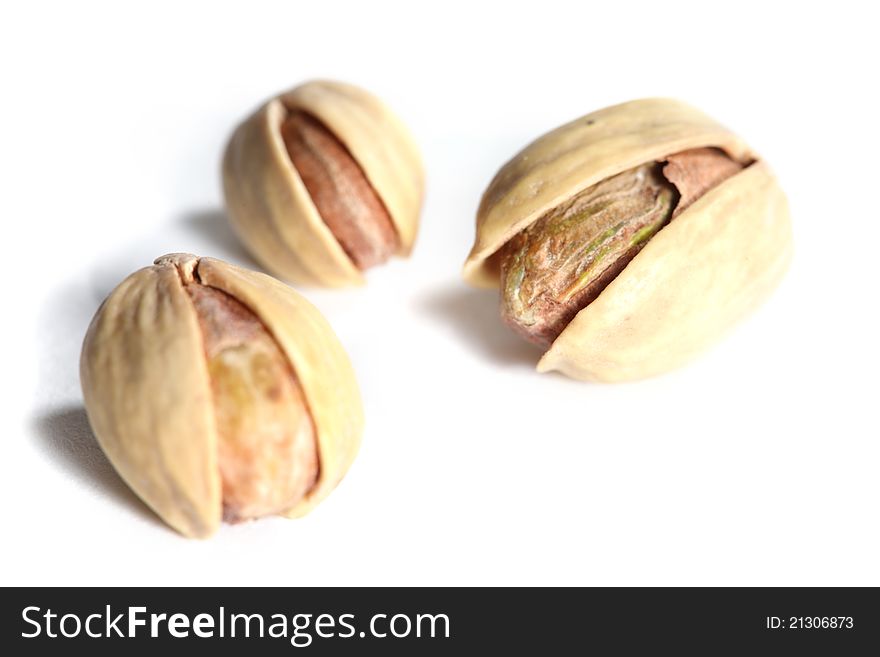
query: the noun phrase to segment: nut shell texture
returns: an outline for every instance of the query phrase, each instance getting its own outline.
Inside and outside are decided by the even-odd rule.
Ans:
[[[314,421],[320,465],[319,479],[303,500],[284,515],[301,516],[323,499],[341,479],[357,452],[363,425],[362,405],[354,373],[342,346],[321,314],[295,291],[270,277],[216,260],[175,253],[129,276],[110,294],[96,314],[85,337],[81,359],[81,381],[87,412],[99,443],[123,479],[165,521],[186,536],[203,537],[215,532],[222,519],[222,495],[217,459],[217,435],[209,375],[197,316],[182,281],[195,279],[235,297],[257,315],[276,340],[297,375]]]
[[[538,371],[558,370],[571,377],[583,380],[624,381],[656,375],[687,362],[768,297],[784,275],[791,257],[791,231],[786,198],[763,163],[756,163],[707,193],[661,230],[593,302],[578,313],[538,363]]]
[[[281,125],[290,110],[303,110],[318,119],[346,146],[388,211],[399,237],[398,255],[406,256],[411,252],[417,232],[424,187],[424,176],[420,156],[414,141],[401,121],[376,97],[355,86],[331,81],[313,81],[302,85],[268,102],[240,125],[231,138],[223,160],[223,184],[232,225],[254,256],[273,272],[290,281],[312,285],[341,286],[363,284],[363,274],[351,261],[323,221],[290,159],[281,135]]]
[[[521,151],[499,171],[484,194],[478,211],[475,243],[463,269],[466,281],[480,287],[498,287],[499,275],[496,252],[515,234],[583,189],[630,168],[693,148],[717,147],[747,167],[709,191],[662,228],[609,285],[567,325],[538,364],[539,371],[557,370],[577,379],[611,381],[639,379],[671,369],[689,360],[769,295],[786,270],[793,250],[788,204],[770,169],[734,134],[704,114],[676,100],[649,99],[626,103],[592,113],[546,134]]]
[[[81,383],[90,423],[104,452],[125,481],[167,523],[187,536],[205,536],[216,530],[221,518],[221,493],[211,392],[196,314],[173,265],[143,268],[123,281],[104,302],[92,322],[86,336],[81,359]]]

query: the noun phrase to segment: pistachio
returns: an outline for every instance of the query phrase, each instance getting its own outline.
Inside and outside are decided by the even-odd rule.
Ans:
[[[216,530],[222,518],[234,522],[271,515],[299,516],[309,511],[337,485],[355,456],[363,424],[359,392],[345,352],[321,315],[292,289],[269,277],[215,260],[174,253],[127,277],[100,306],[85,337],[81,360],[81,380],[87,412],[98,441],[123,479],[162,519],[186,536],[205,537]]]
[[[663,176],[676,187],[680,197],[676,205],[673,217],[678,215],[712,188],[740,171],[743,165],[729,157],[722,150],[709,148],[699,148],[668,156],[663,171]]]
[[[331,286],[362,284],[364,270],[386,261],[393,254],[409,256],[416,236],[424,185],[422,167],[417,148],[405,127],[377,98],[357,87],[337,82],[312,81],[270,100],[238,127],[230,139],[223,161],[224,190],[232,226],[258,261],[283,278],[305,284]]]
[[[314,427],[301,387],[286,357],[260,320],[243,305],[220,290],[193,282],[184,286],[193,302],[204,342],[217,426],[219,468],[221,477],[224,518],[232,521],[277,514],[295,505],[315,483],[318,466]]]
[[[576,195],[573,199],[554,209],[511,239],[501,250],[502,312],[507,322],[526,338],[548,347],[578,311],[592,301],[669,219],[674,203],[673,189],[661,176],[657,165],[643,165],[605,180]]]
[[[318,121],[304,112],[297,111],[291,113],[282,125],[281,130],[288,153],[318,212],[346,253],[361,271],[386,261],[398,247],[398,238],[392,221],[382,202],[357,163],[338,139]]]
[[[741,165],[716,149],[696,149],[668,157],[665,165],[648,163],[611,177],[577,194],[569,201],[551,211],[515,236],[501,249],[502,315],[507,323],[528,340],[547,348],[577,313],[596,298],[663,226],[711,188],[740,170]]]
[[[464,278],[475,285],[501,288],[502,316],[522,336],[547,348],[538,365],[539,371],[558,370],[576,379],[615,381],[637,379],[663,372],[689,361],[767,297],[785,272],[791,255],[791,231],[787,202],[765,163],[733,134],[693,108],[671,99],[634,101],[596,112],[552,131],[529,145],[500,170],[485,193],[478,212],[476,242],[465,264]]]

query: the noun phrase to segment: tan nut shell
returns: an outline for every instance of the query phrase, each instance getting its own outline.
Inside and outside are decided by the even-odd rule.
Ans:
[[[558,370],[576,379],[611,381],[639,379],[674,368],[694,356],[771,293],[786,270],[791,257],[792,239],[787,201],[768,167],[760,160],[714,188],[665,226],[594,301],[580,312],[563,331],[538,363],[538,371]],[[696,147],[719,147],[743,163],[758,158],[737,136],[705,115],[683,103],[668,99],[647,99],[606,108],[558,128],[530,144],[499,171],[484,194],[478,213],[476,241],[464,267],[465,280],[477,286],[497,287],[499,274],[492,256],[511,237],[574,194],[606,178],[643,163]]]
[[[322,219],[289,157],[280,132],[281,125],[288,111],[298,109],[314,115],[347,147],[387,209],[400,239],[398,255],[409,256],[416,237],[424,188],[424,175],[418,148],[406,127],[377,97],[355,86],[333,81],[311,81],[270,100],[236,129],[228,144],[223,163],[223,185],[232,225],[253,255],[271,271],[292,282],[333,287],[362,284],[364,279]]]
[[[256,314],[273,335],[298,376],[315,425],[320,463],[319,479],[303,501],[284,515],[293,517],[307,513],[336,486],[355,457],[363,427],[363,411],[358,387],[348,357],[326,320],[300,295],[275,279],[216,260],[175,253],[158,259],[154,265],[131,274],[110,294],[96,314],[85,337],[81,359],[81,382],[89,419],[102,448],[123,479],[167,523],[185,535],[202,538],[214,532],[222,520],[222,497],[217,455],[218,442],[207,366],[197,316],[181,280],[193,278],[230,294]]]

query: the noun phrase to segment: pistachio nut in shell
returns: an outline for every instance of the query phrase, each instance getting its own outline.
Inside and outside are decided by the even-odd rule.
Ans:
[[[464,267],[464,278],[475,286],[500,288],[503,319],[519,333],[547,349],[538,364],[538,371],[556,370],[580,380],[626,381],[658,374],[688,362],[770,295],[785,273],[793,251],[788,202],[766,163],[737,136],[693,107],[671,99],[646,99],[607,108],[575,120],[535,140],[501,168],[485,192],[478,211],[475,243]]]
[[[270,515],[299,516],[308,512],[336,486],[355,457],[364,423],[359,390],[348,357],[326,320],[301,295],[271,277],[216,260],[185,254],[170,254],[125,279],[100,306],[85,336],[80,365],[81,381],[88,417],[101,447],[124,480],[167,523],[186,536],[206,537],[215,531],[223,518],[232,522]]]
[[[409,256],[416,238],[425,180],[419,152],[407,128],[377,97],[353,85],[330,81],[311,81],[271,99],[237,127],[229,141],[223,160],[223,186],[231,224],[254,257],[272,272],[289,281],[311,285],[334,287],[363,284],[363,270],[386,261],[392,255]]]

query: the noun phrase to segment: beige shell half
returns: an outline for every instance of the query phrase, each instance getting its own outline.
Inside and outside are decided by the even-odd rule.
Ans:
[[[195,279],[230,294],[257,315],[277,341],[298,376],[315,425],[320,466],[318,481],[303,501],[286,515],[303,515],[328,494],[343,476],[357,452],[363,427],[362,403],[353,370],[344,350],[326,320],[299,294],[273,278],[216,260],[175,253],[156,260],[155,264],[131,275],[110,294],[96,314],[85,337],[80,366],[82,387],[88,416],[99,443],[123,479],[166,522],[186,536],[205,537],[217,530],[222,518],[222,496],[217,454],[218,439],[203,343],[195,311],[183,283]]]
[[[321,217],[289,157],[279,129],[289,111],[296,109],[308,112],[324,124],[348,148],[388,211],[400,239],[398,255],[409,256],[415,242],[424,190],[424,173],[418,149],[405,125],[375,96],[353,85],[330,81],[311,81],[269,101],[241,124],[232,135],[223,159],[223,186],[232,225],[253,255],[272,272],[292,282],[333,287],[363,284],[364,276],[351,261]]]
[[[770,294],[783,275],[791,258],[792,238],[787,200],[765,163],[758,161],[714,188],[665,226],[593,302],[577,314],[538,363],[539,371],[557,370],[581,380],[622,381],[647,377],[680,366],[720,336],[728,328]],[[667,99],[647,99],[606,108],[558,128],[529,145],[502,168],[485,192],[478,212],[476,241],[463,271],[467,281],[477,286],[498,287],[499,273],[493,256],[508,239],[574,194],[606,178],[643,163],[696,147],[719,147],[743,163],[758,158],[737,136],[705,115],[681,102]]]

